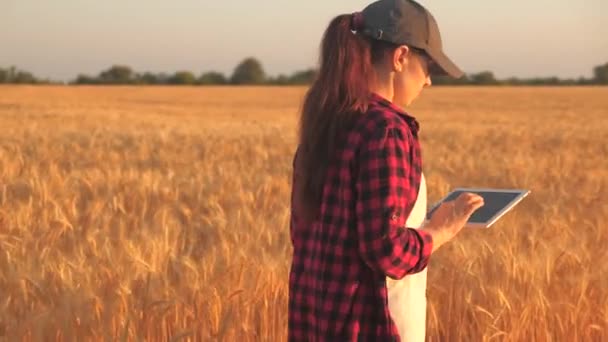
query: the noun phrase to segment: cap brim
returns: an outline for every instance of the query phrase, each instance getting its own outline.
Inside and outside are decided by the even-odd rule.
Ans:
[[[434,66],[430,70],[432,76],[449,76],[457,79],[464,76],[464,72],[446,55],[441,51],[427,51],[427,54],[431,57],[434,62]]]

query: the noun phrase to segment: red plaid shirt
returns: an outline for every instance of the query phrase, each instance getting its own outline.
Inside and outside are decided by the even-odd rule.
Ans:
[[[421,180],[422,165],[417,121],[387,100],[374,94],[367,112],[361,116],[347,136],[347,142],[329,167],[318,219],[309,224],[298,218],[297,207],[292,198],[290,230],[294,252],[289,278],[288,341],[401,341],[390,315],[387,302],[386,276],[397,279],[423,270],[427,265],[432,249],[432,237],[425,233],[404,226],[415,203]],[[294,158],[294,184],[298,181]]]

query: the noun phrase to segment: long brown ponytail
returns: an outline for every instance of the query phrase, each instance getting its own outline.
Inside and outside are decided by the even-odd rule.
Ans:
[[[339,15],[332,20],[326,30],[322,39],[318,75],[305,96],[299,124],[299,145],[296,163],[296,168],[298,175],[298,187],[295,193],[306,218],[311,219],[320,204],[327,168],[337,149],[343,141],[346,132],[356,116],[366,111],[368,104],[370,92],[369,84],[374,76],[373,64],[377,62],[383,54],[396,46],[365,37],[353,31],[353,15]]]

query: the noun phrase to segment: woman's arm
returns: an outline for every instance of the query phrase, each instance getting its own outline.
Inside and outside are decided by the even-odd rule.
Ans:
[[[383,124],[373,128],[371,133],[363,142],[360,149],[356,182],[357,198],[356,204],[357,222],[357,229],[359,240],[359,251],[364,261],[373,269],[395,279],[400,279],[407,275],[421,271],[426,267],[433,249],[433,235],[427,231],[419,231],[411,228],[403,227],[407,219],[406,208],[411,208],[416,197],[411,187],[410,175],[412,171],[412,145],[408,140],[411,136],[401,128]]]

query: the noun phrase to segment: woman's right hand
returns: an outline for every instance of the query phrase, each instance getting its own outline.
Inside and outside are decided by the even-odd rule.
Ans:
[[[461,194],[454,200],[444,202],[435,210],[422,230],[431,234],[433,238],[433,252],[445,243],[453,238],[466,224],[472,214],[478,209],[484,205],[484,201],[482,197],[473,193],[466,192]]]

